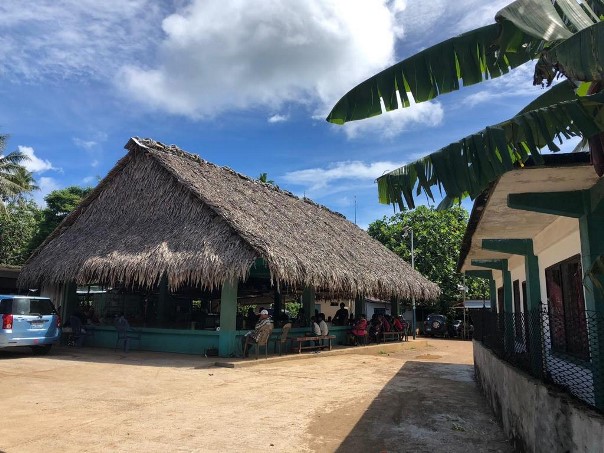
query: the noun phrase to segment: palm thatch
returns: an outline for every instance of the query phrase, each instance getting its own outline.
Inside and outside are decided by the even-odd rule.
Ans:
[[[227,280],[245,280],[257,258],[263,259],[269,268],[272,282],[303,288],[308,287],[350,296],[369,295],[384,298],[397,297],[401,298],[432,299],[438,296],[439,288],[414,270],[400,258],[342,216],[305,198],[301,199],[274,186],[244,176],[228,168],[216,166],[194,155],[149,139],[132,138],[125,147],[129,151],[95,189],[59,226],[35,252],[25,265],[20,276],[20,285],[99,282],[153,287],[165,274],[172,289],[185,284],[211,289],[219,287]]]

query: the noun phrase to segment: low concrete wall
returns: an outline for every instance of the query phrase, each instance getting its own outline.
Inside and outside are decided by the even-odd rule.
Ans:
[[[506,363],[502,361],[480,343],[474,340],[473,345],[476,377],[494,411],[503,424],[504,431],[514,442],[517,450],[531,452],[604,452],[604,417],[581,403],[572,399],[555,388],[548,386]]]

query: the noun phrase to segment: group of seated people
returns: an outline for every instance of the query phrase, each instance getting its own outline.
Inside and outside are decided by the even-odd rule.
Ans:
[[[393,317],[389,315],[374,314],[369,322],[367,321],[366,317],[363,313],[360,318],[355,323],[349,334],[349,343],[353,345],[357,345],[361,342],[369,342],[373,341],[379,343],[381,332],[405,332],[407,328],[407,322],[400,316]]]

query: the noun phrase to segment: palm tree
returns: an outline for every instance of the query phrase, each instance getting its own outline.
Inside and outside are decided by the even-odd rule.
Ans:
[[[21,191],[19,193],[8,198],[12,200],[22,200],[24,194],[32,192],[40,189],[35,180],[32,173],[22,166],[18,166],[14,174],[14,182],[21,187]]]
[[[264,173],[261,173],[257,179],[262,182],[265,183],[272,185],[275,185],[274,180],[268,180],[268,175],[265,171]]]
[[[0,209],[5,210],[4,204],[9,198],[14,197],[24,192],[31,191],[36,187],[30,173],[20,164],[29,159],[27,156],[19,151],[14,151],[4,156],[0,156]],[[0,152],[4,149],[7,135],[0,135]]]
[[[474,198],[500,175],[532,156],[537,163],[541,160],[540,149],[547,145],[550,150],[558,151],[554,138],[561,140],[574,136],[580,136],[588,140],[596,172],[601,176],[604,172],[604,97],[602,90],[604,58],[604,0],[588,0],[580,4],[575,0],[517,0],[498,12],[494,23],[447,40],[407,58],[363,82],[351,90],[334,106],[327,119],[336,124],[368,118],[382,113],[382,102],[386,112],[411,105],[409,92],[415,102],[423,102],[484,80],[501,76],[527,61],[537,59],[533,83],[550,86],[556,76],[565,76],[568,82],[554,86],[511,119],[487,128],[378,178],[379,202],[414,208],[414,197],[424,192],[433,199],[431,187],[439,185],[446,193],[445,204],[468,195]]]

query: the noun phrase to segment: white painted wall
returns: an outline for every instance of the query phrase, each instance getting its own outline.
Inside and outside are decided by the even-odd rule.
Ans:
[[[560,217],[532,239],[534,246],[534,251],[538,258],[540,271],[540,284],[542,301],[546,302],[546,294],[545,269],[550,266],[580,253],[580,243],[579,224],[577,219]],[[508,264],[511,273],[512,281],[517,280],[521,282],[526,280],[524,257],[516,255],[510,257]],[[493,272],[495,279],[497,288],[502,287],[502,274],[499,270]]]

